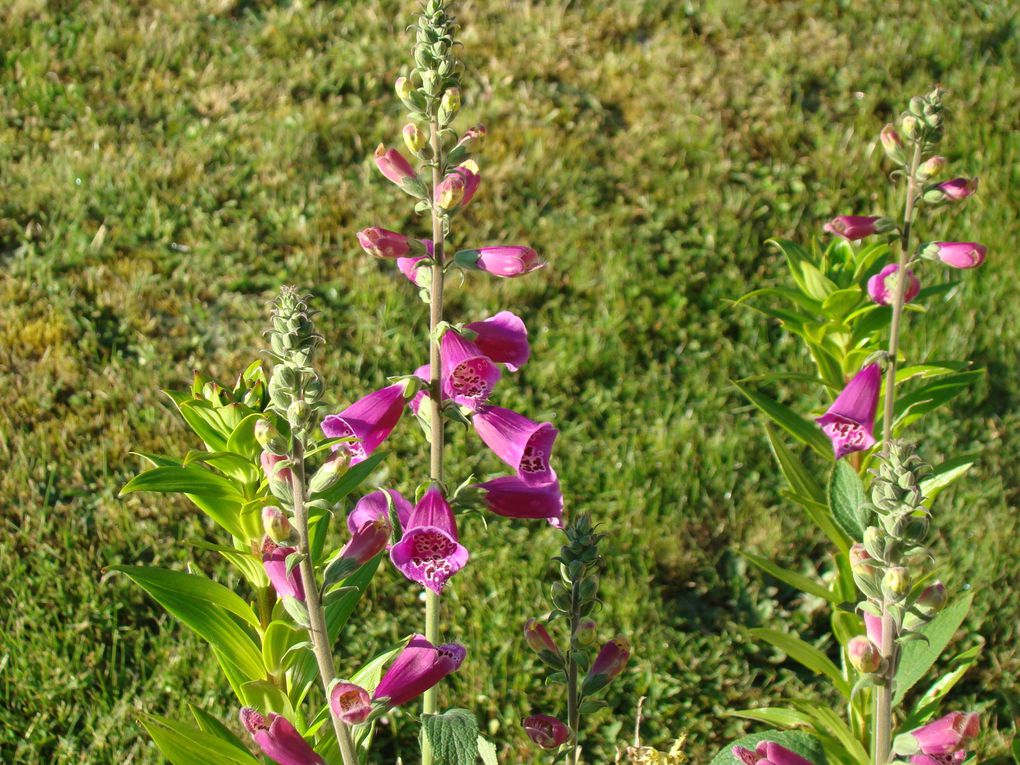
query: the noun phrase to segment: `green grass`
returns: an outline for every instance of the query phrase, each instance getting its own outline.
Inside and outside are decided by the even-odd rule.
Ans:
[[[952,107],[945,150],[955,172],[982,176],[979,197],[928,228],[930,237],[979,238],[990,247],[990,260],[930,316],[911,316],[906,350],[914,358],[969,358],[989,371],[984,383],[914,431],[930,460],[979,449],[979,468],[936,505],[946,580],[978,592],[969,627],[985,633],[986,653],[956,698],[986,713],[985,756],[1001,755],[1020,711],[1016,622],[1020,423],[1017,220],[1020,180],[1017,12],[1008,2],[938,3],[655,2],[593,3],[464,1],[465,118],[488,125],[481,192],[454,232],[456,243],[528,242],[551,262],[546,271],[510,283],[475,279],[449,297],[450,319],[477,318],[507,307],[524,316],[534,336],[533,361],[499,389],[499,403],[552,419],[561,430],[557,462],[571,511],[590,510],[608,532],[603,631],[632,635],[637,658],[589,727],[604,746],[590,761],[611,762],[611,745],[628,739],[638,695],[647,695],[645,738],[665,748],[671,735],[688,730],[698,763],[746,725],[721,716],[725,709],[810,691],[810,678],[744,637],[744,626],[784,624],[816,640],[825,634],[825,613],[745,566],[735,552],[748,546],[808,572],[825,563],[826,545],[783,500],[759,420],[727,382],[776,365],[806,371],[811,363],[791,337],[724,300],[784,279],[782,264],[764,242],[773,235],[807,240],[831,214],[881,210],[890,197],[876,134],[911,95],[944,84]],[[24,763],[156,763],[160,759],[135,720],[142,710],[182,717],[185,698],[231,721],[236,713],[206,648],[121,577],[103,578],[105,565],[141,562],[224,573],[216,559],[185,544],[209,529],[189,506],[146,494],[117,499],[118,488],[141,464],[128,450],[180,453],[195,446],[157,389],[186,386],[195,367],[229,382],[260,349],[267,301],[284,281],[314,291],[328,345],[321,365],[340,404],[415,366],[424,353],[424,308],[393,268],[363,256],[352,234],[366,225],[425,231],[371,165],[377,142],[395,142],[403,115],[390,85],[408,58],[410,1],[272,3],[265,0],[10,0],[0,12],[0,366],[0,581],[0,761]],[[472,522],[463,531],[474,558],[444,601],[444,633],[471,646],[470,661],[443,692],[446,702],[476,709],[509,763],[537,762],[516,723],[528,711],[560,712],[520,637],[520,624],[538,608],[556,536],[534,525]],[[349,651],[361,657],[422,622],[415,593],[390,570],[378,578]],[[391,443],[386,479],[407,490],[425,474],[421,437],[408,425]],[[501,470],[475,441],[454,433],[454,479]],[[411,725],[399,717],[380,736],[388,754],[409,757]],[[779,393],[804,412],[820,403],[793,386]]]

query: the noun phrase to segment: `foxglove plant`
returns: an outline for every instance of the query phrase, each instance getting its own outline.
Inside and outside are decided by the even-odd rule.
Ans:
[[[977,716],[954,713],[933,723],[943,698],[977,657],[978,647],[955,658],[956,669],[930,688],[898,726],[893,711],[938,658],[968,613],[971,595],[950,601],[947,587],[934,578],[935,562],[929,544],[934,496],[968,470],[970,459],[955,460],[932,470],[899,435],[908,425],[965,391],[979,374],[958,362],[902,363],[900,347],[905,309],[946,291],[952,283],[921,288],[920,269],[927,261],[965,270],[982,264],[986,248],[974,242],[914,242],[918,212],[936,213],[976,192],[976,179],[938,180],[947,162],[934,153],[944,134],[943,92],[937,88],[926,96],[914,98],[896,126],[886,125],[879,139],[904,189],[904,206],[899,222],[882,215],[834,217],[823,229],[837,238],[822,252],[780,242],[797,289],[766,289],[753,292],[740,301],[776,318],[805,341],[825,389],[838,392],[832,404],[812,422],[760,390],[754,383],[790,378],[783,372],[737,383],[738,388],[775,425],[822,456],[836,459],[828,485],[823,486],[771,425],[766,431],[793,498],[836,546],[834,583],[831,588],[749,553],[746,557],[771,575],[833,605],[832,630],[841,650],[842,666],[838,666],[814,646],[781,631],[760,628],[751,632],[831,681],[847,702],[847,721],[804,701],[793,701],[793,708],[744,710],[736,714],[782,727],[807,728],[823,744],[827,761],[857,765],[886,765],[893,760],[924,764],[962,762],[977,730]],[[772,749],[739,745],[732,755],[737,761],[802,762],[805,750],[775,758]],[[965,733],[943,748],[931,747],[928,733],[962,721]],[[760,302],[761,297],[783,298],[789,304],[778,308]],[[867,238],[889,239],[889,243],[865,244]]]

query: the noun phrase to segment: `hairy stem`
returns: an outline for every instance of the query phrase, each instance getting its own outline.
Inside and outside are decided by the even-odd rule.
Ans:
[[[443,319],[444,265],[444,232],[442,216],[437,208],[433,205],[432,218],[433,264],[431,271],[430,302],[430,366],[429,395],[431,403],[430,416],[431,441],[430,446],[430,479],[441,484],[444,476],[444,427],[442,414],[441,357],[440,342],[436,335],[437,328]],[[430,123],[430,142],[433,159],[431,189],[433,193],[442,180],[442,144],[438,120],[434,117]],[[439,596],[426,588],[425,638],[434,645],[439,642]],[[424,693],[423,712],[428,715],[437,711],[437,689],[433,687]],[[433,765],[433,755],[428,738],[422,738],[422,765]]]
[[[566,757],[566,765],[578,765],[581,751],[579,741],[580,701],[578,687],[578,667],[573,657],[573,648],[580,623],[578,583],[574,582],[571,589],[570,642],[567,658],[567,689],[568,725],[574,736],[573,747]]]
[[[329,687],[335,678],[335,667],[322,606],[310,551],[308,527],[308,516],[305,503],[304,446],[299,438],[294,438],[291,469],[294,514],[299,537],[298,549],[303,557],[299,565],[309,622],[309,634],[318,666],[320,678],[328,702]],[[347,725],[330,713],[344,765],[358,765],[359,761],[354,743]]]
[[[892,441],[899,341],[907,280],[906,271],[910,256],[910,237],[917,193],[917,172],[921,160],[922,140],[915,142],[914,151],[908,176],[901,234],[896,287],[894,295],[887,363],[883,423],[882,455],[889,456]],[[897,667],[897,647],[894,632],[894,622],[888,608],[889,603],[883,598],[882,607],[882,642],[880,650],[885,662],[884,683],[876,688],[872,756],[874,765],[887,765],[890,756],[892,723],[892,683]]]

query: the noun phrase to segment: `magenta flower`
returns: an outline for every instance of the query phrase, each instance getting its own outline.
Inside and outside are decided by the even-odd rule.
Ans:
[[[324,761],[301,736],[287,719],[274,713],[264,716],[253,708],[245,707],[240,710],[240,720],[265,755],[280,765],[326,765]]]
[[[883,219],[878,216],[839,216],[832,219],[823,226],[824,231],[840,236],[850,241],[856,241],[881,232]]]
[[[776,743],[768,741],[760,741],[753,751],[741,746],[732,747],[732,755],[747,765],[813,765],[813,763],[788,749]]]
[[[514,411],[494,406],[485,406],[477,410],[472,417],[473,424],[482,441],[502,460],[516,470],[519,477],[528,484],[547,484],[556,480],[556,475],[550,464],[551,451],[558,432],[550,423],[536,423]]]
[[[467,150],[468,146],[474,141],[483,139],[487,133],[486,127],[481,123],[465,131],[465,132],[454,147],[454,150],[459,149]]]
[[[434,189],[434,201],[437,206],[445,210],[449,210],[457,206],[466,207],[473,197],[480,183],[480,176],[477,164],[472,160],[468,160],[452,170]]]
[[[373,701],[384,701],[390,707],[400,706],[415,698],[436,685],[447,676],[458,669],[467,654],[465,648],[458,644],[447,644],[436,647],[419,634],[414,636],[387,671],[373,693]]]
[[[860,635],[851,639],[847,645],[847,649],[850,663],[858,672],[867,674],[876,672],[881,665],[882,659],[880,651],[867,637]]]
[[[560,650],[551,637],[543,623],[537,619],[533,618],[529,618],[525,623],[524,628],[524,633],[525,639],[530,648],[537,653],[541,653],[547,651],[557,656],[561,655]]]
[[[911,765],[962,765],[967,759],[967,750],[959,750],[951,754],[937,756],[933,755],[919,754],[911,756],[910,761]]]
[[[883,622],[882,617],[864,612],[863,616],[867,637],[875,646],[882,646],[883,630]]]
[[[422,261],[426,260],[428,256],[418,256],[416,257],[402,257],[397,259],[397,266],[400,272],[410,281],[420,288],[428,285],[428,266],[420,265]]]
[[[546,519],[554,528],[563,528],[563,499],[558,481],[541,484],[531,484],[515,476],[504,476],[476,485],[483,494],[488,509],[494,513],[503,517],[525,519]]]
[[[967,746],[978,734],[980,730],[979,714],[971,713],[952,712],[938,719],[912,731],[907,735],[913,738],[920,754],[940,756],[950,755]]]
[[[371,698],[366,690],[356,684],[345,682],[337,682],[330,691],[330,707],[334,716],[349,725],[359,724],[365,722],[372,712]]]
[[[952,201],[959,201],[968,197],[977,191],[978,185],[978,179],[956,178],[955,179],[938,184],[933,188],[941,193],[942,198]]]
[[[411,241],[407,236],[379,227],[370,227],[358,232],[356,236],[365,252],[375,257],[392,259],[405,257],[411,250]]]
[[[371,393],[354,403],[338,414],[326,416],[321,424],[322,431],[329,438],[355,437],[356,441],[337,444],[334,448],[348,450],[351,456],[350,464],[355,465],[365,460],[389,435],[399,420],[404,408],[405,384],[401,382]]]
[[[898,264],[893,263],[885,266],[879,273],[872,276],[867,282],[867,291],[872,300],[879,305],[886,306],[891,305],[895,297],[897,286],[899,268]],[[904,290],[904,303],[909,303],[916,297],[920,290],[920,282],[911,269],[906,269],[907,281]]]
[[[431,486],[411,513],[401,540],[391,548],[390,555],[393,565],[407,578],[437,593],[441,593],[448,579],[464,567],[469,557],[468,550],[459,543],[454,516],[450,507],[437,487]]]
[[[412,505],[396,490],[389,489],[374,491],[360,498],[347,517],[347,525],[350,532],[354,534],[367,523],[375,522],[380,518],[389,518],[389,507],[386,496],[388,494],[396,510],[401,528],[406,528],[413,509]]]
[[[386,178],[406,192],[416,194],[423,186],[414,169],[405,157],[396,149],[386,149],[384,145],[380,143],[375,152],[375,161],[379,169]]]
[[[495,363],[503,363],[509,371],[515,372],[525,364],[530,357],[530,348],[527,329],[522,319],[510,311],[502,311],[487,319],[467,324],[465,328],[477,333],[474,342],[478,349]]]
[[[924,256],[932,259],[936,258],[946,265],[959,269],[969,269],[978,267],[984,262],[987,251],[986,247],[976,242],[932,242],[921,248]]]
[[[627,638],[622,635],[618,635],[603,646],[590,668],[588,674],[589,678],[596,676],[604,676],[610,680],[614,679],[622,672],[629,660],[631,653],[631,647]]]
[[[263,566],[266,573],[278,595],[292,597],[300,601],[304,601],[305,597],[302,583],[296,566],[288,573],[286,561],[287,556],[297,551],[295,547],[280,547],[268,539],[263,545]]]
[[[393,530],[388,515],[380,515],[374,519],[365,522],[355,531],[340,553],[340,557],[353,561],[359,565],[364,565],[379,553],[388,548]]]
[[[487,401],[493,388],[501,376],[499,369],[488,356],[484,355],[477,346],[451,329],[445,333],[441,340],[441,356],[443,387],[445,395],[457,403],[474,409]]]
[[[524,718],[521,723],[526,733],[532,741],[544,750],[550,750],[557,749],[569,740],[571,736],[570,728],[558,719],[549,715],[537,714]]]
[[[545,267],[545,263],[541,262],[533,249],[523,246],[490,246],[474,249],[463,250],[456,253],[455,258],[457,265],[465,269],[485,271],[495,276],[509,278],[520,276]]]
[[[835,456],[837,460],[851,453],[868,449],[875,444],[874,431],[874,424],[881,381],[881,372],[878,364],[871,364],[856,374],[845,387],[824,415],[815,420],[832,442]]]

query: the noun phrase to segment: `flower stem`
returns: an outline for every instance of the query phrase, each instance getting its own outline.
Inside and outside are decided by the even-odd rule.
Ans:
[[[579,741],[580,702],[578,688],[578,667],[574,657],[573,649],[580,622],[580,617],[579,613],[580,601],[578,589],[579,585],[575,581],[571,589],[570,642],[569,649],[567,653],[567,689],[568,725],[574,736],[573,747],[566,757],[566,765],[577,765],[581,753]]]
[[[430,480],[441,484],[444,476],[444,430],[442,414],[441,359],[440,342],[436,335],[437,328],[443,319],[444,265],[444,230],[442,217],[438,209],[432,206],[432,227],[433,261],[429,294],[430,298],[430,364],[429,397],[431,402],[430,419]],[[425,638],[434,645],[439,642],[439,596],[426,588]],[[431,189],[432,193],[442,180],[442,144],[438,121],[434,116],[430,123],[430,142],[433,160]],[[423,700],[423,714],[434,714],[437,709],[437,689],[434,687],[425,692]],[[427,737],[422,737],[422,765],[433,765],[433,753]]]
[[[893,302],[887,363],[884,407],[882,452],[885,457],[889,455],[892,442],[899,340],[907,280],[906,271],[910,256],[910,236],[917,195],[917,174],[922,152],[922,140],[917,140],[915,145],[907,181],[896,285]],[[884,682],[876,688],[873,727],[873,747],[872,756],[874,765],[885,765],[889,761],[892,727],[892,683],[895,676],[898,662],[895,625],[888,607],[888,600],[882,599],[882,643],[880,647],[881,654],[885,661]]]
[[[305,506],[304,446],[300,438],[295,438],[292,453],[291,480],[294,514],[299,537],[298,550],[303,556],[299,566],[309,623],[309,634],[318,666],[320,678],[328,702],[329,687],[335,678],[335,667],[322,606],[310,551],[308,527],[308,515]],[[330,714],[344,765],[358,765],[359,761],[355,746],[348,727],[334,715]]]

